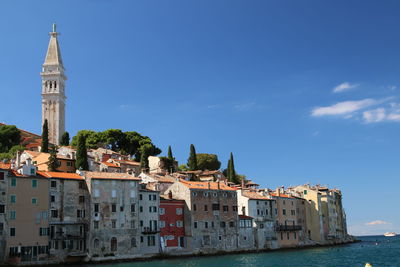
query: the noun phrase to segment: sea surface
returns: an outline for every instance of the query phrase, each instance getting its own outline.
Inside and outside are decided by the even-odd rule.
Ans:
[[[313,248],[294,250],[295,249],[270,252],[217,256],[177,258],[160,260],[154,260],[143,262],[116,263],[81,265],[79,266],[92,267],[94,266],[99,267],[198,267],[202,266],[211,267],[223,267],[244,266],[248,267],[257,266],[308,266],[312,267],[333,266],[347,266],[364,267],[368,261],[373,267],[392,266],[400,267],[400,236],[393,237],[375,236],[368,236],[364,237],[358,237],[362,242],[338,246]]]

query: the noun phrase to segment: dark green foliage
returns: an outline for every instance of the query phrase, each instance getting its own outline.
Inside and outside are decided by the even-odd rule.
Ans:
[[[189,170],[193,171],[194,170],[198,170],[197,161],[196,153],[195,148],[193,144],[191,144],[190,147],[190,154],[188,160],[187,167],[188,165]]]
[[[0,125],[0,153],[8,153],[10,149],[14,146],[19,144],[21,136],[19,131],[16,126],[12,125]]]
[[[188,171],[189,169],[186,164],[182,164],[178,166],[178,170],[181,171]]]
[[[82,170],[88,170],[89,168],[88,163],[87,152],[86,143],[86,139],[84,135],[80,135],[78,138],[77,152],[76,155],[76,168]]]
[[[60,143],[61,146],[68,146],[70,142],[70,137],[68,132],[64,132],[64,133],[61,138]]]
[[[203,153],[201,154],[196,154],[197,162],[197,166],[199,170],[217,170],[220,168],[221,164],[222,163],[218,160],[218,156],[214,154],[209,154]]]
[[[142,170],[145,172],[147,172],[149,169],[149,164],[148,157],[150,156],[153,149],[153,146],[150,144],[145,144],[140,147],[141,152],[140,165]]]
[[[111,129],[101,132],[97,132],[89,130],[82,130],[78,132],[76,136],[73,137],[71,145],[77,148],[79,135],[85,136],[86,140],[86,144],[87,148],[93,149],[102,148],[110,149],[114,151],[122,154],[134,156],[136,161],[141,160],[142,146],[147,145],[151,146],[147,146],[146,150],[149,155],[154,156],[160,154],[161,150],[153,144],[151,139],[147,136],[143,136],[136,132],[123,132],[118,129]]]
[[[48,166],[48,170],[53,172],[57,171],[59,164],[57,160],[57,148],[54,146],[52,146],[51,150],[50,148],[50,153],[49,160],[47,164]]]
[[[16,155],[18,151],[21,152],[25,150],[25,147],[20,145],[15,145],[6,153],[0,153],[0,160],[4,160],[8,161],[16,157]]]
[[[168,146],[168,156],[164,159],[165,168],[166,168],[168,172],[172,173],[175,172],[175,158],[173,156],[171,146]]]
[[[45,119],[42,130],[42,135],[41,152],[49,153],[49,148],[48,127],[48,123],[47,119]]]
[[[228,181],[232,182],[236,184],[238,184],[240,183],[240,179],[238,175],[237,175],[235,170],[234,163],[233,155],[231,152],[230,157],[230,158],[228,162],[228,166],[226,172],[227,177]]]

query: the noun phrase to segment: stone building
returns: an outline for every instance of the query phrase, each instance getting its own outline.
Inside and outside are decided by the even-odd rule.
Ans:
[[[9,172],[11,172],[11,164],[6,164],[0,161],[0,261],[4,262],[5,261],[7,233],[6,228],[7,230],[7,223],[6,217],[7,213],[6,209],[7,205],[7,194],[9,182]]]
[[[276,200],[266,197],[259,193],[254,190],[246,189],[242,189],[238,191],[238,200],[239,212],[240,214],[249,216],[255,220],[253,220],[255,247],[254,245],[254,249],[274,249],[278,247],[276,239],[275,224],[277,216],[277,211]]]
[[[239,215],[239,240],[238,245],[241,250],[254,250],[257,246],[254,239],[255,235],[255,230],[253,226],[253,218],[249,216],[243,215]]]
[[[50,256],[53,260],[60,261],[76,261],[86,257],[88,230],[88,224],[89,220],[87,212],[89,205],[89,192],[87,186],[83,177],[75,173],[49,172],[38,172],[38,175],[48,180],[49,184],[47,195],[49,199],[49,208],[50,246]]]
[[[140,250],[141,254],[156,254],[160,252],[161,245],[160,240],[159,217],[160,196],[160,192],[158,191],[146,189],[144,184],[141,184],[142,188],[139,190],[139,225],[141,233],[140,238]]]
[[[185,229],[187,238],[187,246],[194,252],[210,253],[218,251],[233,251],[238,249],[238,216],[237,197],[236,190],[223,183],[215,182],[196,182],[181,180],[174,183],[164,194],[172,194],[173,198],[185,200],[185,221],[186,225]]]
[[[89,257],[94,260],[99,259],[104,259],[108,257],[131,258],[140,254],[140,245],[139,241],[140,235],[140,229],[138,225],[139,217],[138,202],[139,178],[123,173],[87,172],[80,172],[85,179],[90,192],[90,208],[88,208],[88,217],[90,221],[90,232],[88,238],[88,245]]]
[[[58,145],[62,136],[65,131],[65,106],[66,102],[65,87],[65,82],[67,78],[64,73],[64,68],[60,48],[58,42],[56,28],[55,24],[53,24],[53,29],[50,33],[50,39],[44,63],[42,67],[42,72],[40,73],[42,80],[42,126],[47,118],[49,133],[49,142],[52,144]]]

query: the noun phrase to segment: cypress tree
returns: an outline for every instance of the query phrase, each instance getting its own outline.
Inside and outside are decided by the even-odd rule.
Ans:
[[[48,130],[48,123],[47,119],[45,119],[42,130],[42,137],[41,152],[49,153],[49,147]]]
[[[78,138],[78,144],[76,156],[76,168],[79,169],[84,170],[88,170],[89,168],[88,163],[87,152],[86,143],[86,139],[84,135],[79,135]]]
[[[171,173],[175,172],[174,166],[175,160],[173,156],[171,147],[169,144],[168,149],[168,157],[167,157],[169,162],[168,171],[172,172]]]
[[[228,180],[236,184],[240,183],[240,182],[236,174],[235,168],[234,165],[233,153],[231,152],[229,161],[228,162]]]
[[[70,142],[70,137],[68,132],[64,132],[64,133],[61,138],[60,143],[61,146],[68,146]]]
[[[150,154],[152,147],[150,144],[144,144],[140,149],[141,151],[140,166],[142,170],[142,171],[147,172],[149,169],[149,163],[148,158],[150,155]]]
[[[198,169],[197,164],[197,158],[195,148],[193,144],[191,144],[190,147],[190,155],[188,159],[188,164],[187,164],[190,171],[193,171]]]
[[[49,160],[47,164],[48,166],[48,170],[52,172],[58,171],[57,170],[58,165],[57,156],[57,148],[54,146],[53,146],[50,151],[50,155]]]

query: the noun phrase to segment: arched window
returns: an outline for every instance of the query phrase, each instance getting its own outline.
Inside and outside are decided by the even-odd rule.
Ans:
[[[100,243],[99,239],[94,239],[94,244],[93,245],[95,249],[99,248],[100,244]]]
[[[52,86],[52,82],[50,80],[49,85],[50,85],[49,87],[51,90]]]
[[[57,88],[57,81],[54,81],[54,88]]]
[[[134,236],[131,240],[131,247],[136,247],[137,246],[136,242],[136,238]]]
[[[113,237],[111,239],[111,251],[117,251],[117,238]]]

